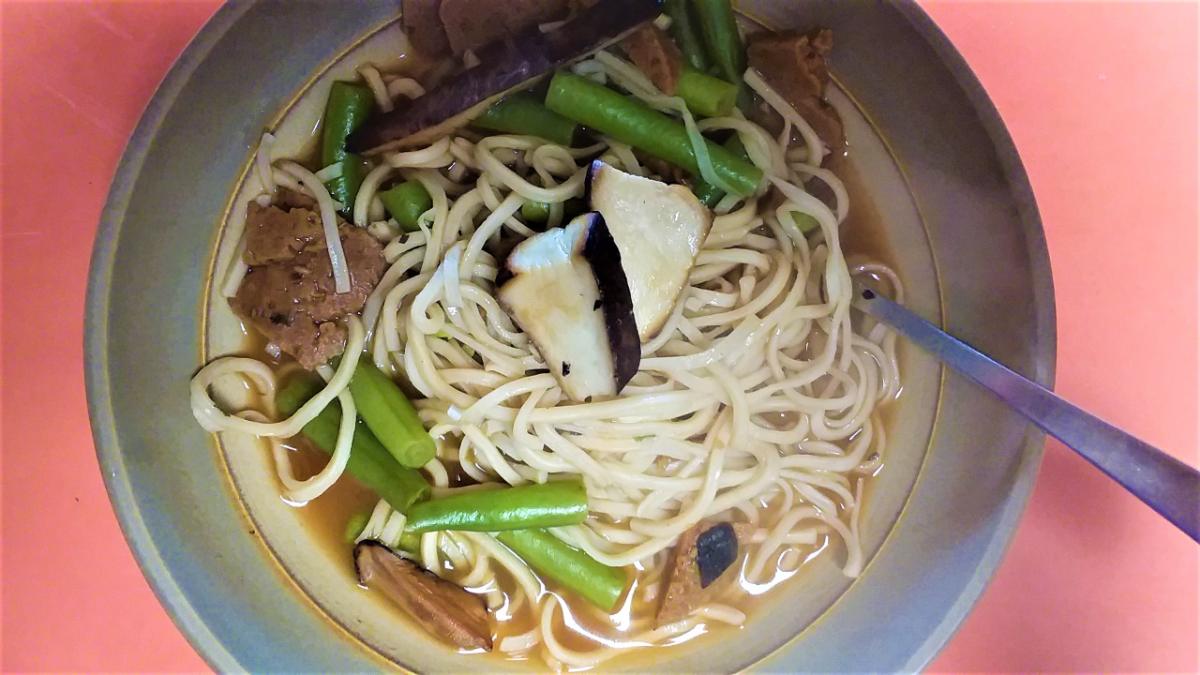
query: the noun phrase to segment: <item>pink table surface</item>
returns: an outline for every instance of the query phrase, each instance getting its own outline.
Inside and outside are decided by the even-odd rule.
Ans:
[[[125,545],[101,482],[88,424],[82,378],[83,298],[92,239],[108,184],[127,138],[160,78],[218,3],[202,2],[0,3],[0,87],[2,91],[2,358],[0,369],[1,574],[0,667],[5,671],[194,671],[207,669],[154,598]],[[1059,392],[1191,463],[1197,464],[1197,24],[1197,4],[936,2],[926,8],[971,64],[1000,110],[1025,161],[1045,223],[1058,296]],[[1032,501],[998,575],[932,671],[1198,671],[1198,548],[1059,444],[1051,441]]]

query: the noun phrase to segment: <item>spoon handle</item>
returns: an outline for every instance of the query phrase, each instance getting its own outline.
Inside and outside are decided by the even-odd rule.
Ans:
[[[1044,431],[1073,449],[1195,540],[1200,542],[1200,472],[1145,442],[1088,413],[947,333],[898,304],[865,287],[856,285],[854,307],[890,326],[952,368],[983,386]]]

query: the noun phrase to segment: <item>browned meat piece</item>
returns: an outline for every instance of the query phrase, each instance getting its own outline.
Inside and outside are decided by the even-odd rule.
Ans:
[[[285,352],[295,357],[303,368],[313,369],[343,351],[347,329],[337,321],[345,315],[359,311],[382,275],[385,265],[380,244],[364,230],[343,224],[338,228],[350,272],[351,288],[350,293],[336,294],[319,214],[312,209],[293,207],[286,211],[276,206],[262,207],[253,202],[248,209],[245,260],[251,266],[230,303],[236,313]],[[279,203],[304,203],[305,196],[284,195]]]
[[[252,201],[247,208],[246,225],[246,247],[244,259],[248,265],[255,266],[291,259],[308,248],[315,241],[324,246],[321,218],[317,211],[306,208],[292,208],[273,205],[263,207]]]
[[[246,219],[247,250],[244,256],[245,262],[250,265],[258,265],[291,258],[304,249],[315,240],[320,239],[318,244],[323,246],[322,228],[316,201],[307,195],[281,187],[277,191],[272,205],[263,207],[253,200],[248,205]],[[290,213],[294,209],[306,210],[307,213],[294,215]]]
[[[659,90],[669,95],[674,95],[683,66],[683,58],[681,52],[667,33],[652,24],[646,24],[636,30],[622,41],[622,46],[634,65],[652,81]]]
[[[665,584],[661,605],[656,618],[658,625],[664,625],[687,617],[698,605],[702,591],[729,569],[740,555],[753,530],[751,524],[703,521],[681,534],[677,542],[663,580]]]
[[[309,196],[285,187],[278,187],[273,202],[277,206],[285,210],[293,208],[300,208],[313,209],[317,208],[317,204],[316,200]]]
[[[823,142],[834,152],[840,151],[844,143],[843,125],[835,109],[824,100],[824,93],[830,77],[826,57],[832,49],[832,32],[827,29],[818,29],[807,33],[792,31],[775,33],[769,32],[757,33],[749,37],[747,51],[749,64],[806,120],[810,123]]]
[[[449,52],[449,42],[439,14],[442,0],[405,0],[402,4],[402,19],[404,31],[415,48],[425,56],[439,56]]]
[[[454,54],[459,55],[468,50],[476,50],[490,43],[512,37],[521,31],[537,24],[565,18],[569,3],[565,0],[441,0],[439,14],[450,47]]]
[[[364,541],[355,547],[355,564],[360,584],[381,592],[405,611],[425,630],[436,637],[444,639],[463,649],[482,649],[490,651],[492,647],[492,636],[483,599],[446,580],[441,579],[396,554],[378,542]]]

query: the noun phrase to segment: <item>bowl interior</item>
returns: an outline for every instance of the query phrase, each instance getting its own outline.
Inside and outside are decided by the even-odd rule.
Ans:
[[[294,509],[281,502],[268,453],[258,442],[230,435],[216,446],[192,420],[184,384],[201,360],[244,349],[244,337],[218,290],[241,227],[241,206],[257,188],[249,165],[261,128],[276,128],[278,157],[300,152],[313,132],[329,80],[348,78],[361,61],[386,62],[404,50],[391,3],[371,3],[352,18],[319,4],[262,4],[223,8],[166,80],[132,142],[115,184],[96,252],[89,303],[89,398],[105,476],[127,535],[160,596],[200,651],[221,669],[372,669],[392,663],[419,670],[463,668],[461,659],[406,625],[398,612],[355,587],[347,553],[315,540]],[[831,25],[839,42],[832,64],[840,86],[831,97],[847,124],[856,190],[849,228],[871,229],[870,246],[901,274],[908,305],[1043,382],[1051,377],[1054,320],[1044,248],[1028,187],[995,115],[956,56],[913,8],[812,2],[801,17],[789,3],[740,3],[749,16],[775,27]],[[885,470],[870,490],[863,528],[869,567],[853,584],[839,573],[840,551],[826,552],[757,609],[732,650],[714,647],[727,630],[650,657],[659,669],[733,671],[768,657],[762,667],[843,670],[913,668],[924,664],[961,618],[993,568],[1032,482],[1040,446],[1023,425],[983,394],[950,378],[925,353],[900,349],[904,393],[891,409]],[[894,81],[901,68],[872,46],[892,43],[915,60],[902,73],[919,87]],[[961,132],[962,145],[939,141],[931,127]],[[302,51],[285,37],[293,29],[311,35]],[[488,669],[529,666],[490,659]],[[615,665],[645,669],[647,662],[632,660]],[[219,394],[234,400],[246,392],[230,389]],[[868,650],[852,640],[874,635]]]

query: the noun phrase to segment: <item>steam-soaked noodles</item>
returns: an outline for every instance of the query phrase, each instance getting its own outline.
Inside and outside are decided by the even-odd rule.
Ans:
[[[845,575],[857,576],[865,563],[860,537],[863,484],[886,456],[886,437],[877,408],[899,392],[894,336],[880,326],[851,324],[851,273],[871,275],[902,296],[897,276],[880,264],[849,268],[842,253],[838,229],[852,205],[836,175],[818,166],[825,151],[811,126],[749,70],[745,80],[800,133],[804,143],[792,148],[788,134],[777,138],[739,114],[694,122],[680,100],[665,96],[629,63],[603,52],[574,66],[576,72],[614,85],[660,110],[686,116],[697,134],[725,128],[738,133],[752,162],[766,174],[757,197],[723,200],[682,295],[661,332],[643,346],[640,370],[616,398],[583,403],[570,402],[525,334],[516,327],[496,299],[494,242],[534,234],[517,213],[527,200],[549,204],[549,226],[561,225],[566,201],[582,196],[587,165],[595,156],[630,173],[648,174],[628,146],[606,139],[590,147],[568,148],[527,136],[456,133],[424,147],[385,154],[364,181],[351,210],[354,223],[382,233],[396,229],[368,217],[379,186],[399,177],[421,183],[433,204],[418,220],[419,230],[390,238],[383,252],[389,267],[365,304],[362,335],[351,320],[348,352],[322,392],[288,420],[270,424],[221,413],[205,391],[217,375],[245,374],[265,393],[273,392],[275,375],[264,364],[224,357],[206,366],[193,381],[193,408],[206,428],[274,437],[291,433],[336,398],[351,421],[355,405],[345,385],[359,353],[417,389],[419,416],[437,442],[437,457],[424,467],[437,495],[468,489],[450,486],[455,465],[476,482],[517,485],[576,475],[587,485],[589,516],[584,524],[553,529],[553,534],[608,565],[636,567],[639,577],[623,609],[610,616],[547,591],[522,561],[488,535],[466,531],[421,534],[420,560],[426,568],[484,595],[490,609],[527,617],[523,633],[502,633],[497,650],[511,654],[539,653],[551,666],[591,667],[633,647],[677,642],[701,624],[743,624],[739,601],[787,576],[808,556],[832,540]],[[622,614],[634,603],[653,601],[661,591],[670,549],[681,533],[705,518],[746,522],[754,529],[739,580],[682,620],[656,628],[652,616]],[[294,481],[286,452],[276,450],[279,475],[291,500],[315,499],[345,467],[345,456],[336,453],[316,484]],[[407,521],[381,500],[360,536],[396,547]],[[264,184],[301,190],[319,199],[324,214],[331,197],[307,190],[313,178],[285,161],[269,171],[259,162]],[[378,98],[412,94],[410,84],[361,70]],[[805,189],[810,180],[825,182],[833,196],[832,209]],[[796,212],[814,219],[819,229],[805,237],[791,222]],[[562,639],[566,631],[587,635],[595,644],[590,649]],[[785,199],[769,207],[762,195],[773,186]],[[344,424],[337,450],[350,447]],[[716,174],[700,159],[705,177]]]

